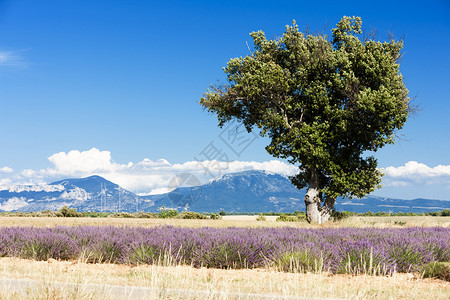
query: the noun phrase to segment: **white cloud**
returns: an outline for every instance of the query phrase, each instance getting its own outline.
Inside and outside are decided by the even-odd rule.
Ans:
[[[405,165],[397,167],[391,166],[380,170],[385,173],[385,177],[383,179],[388,186],[408,186],[412,184],[450,184],[450,165],[439,165],[435,167],[430,167],[425,164],[414,161],[408,161]]]
[[[220,162],[215,160],[207,161],[190,161],[180,164],[172,164],[164,159],[153,160],[146,158],[136,163],[130,162],[123,164],[112,161],[111,152],[93,148],[86,151],[73,150],[69,152],[61,152],[51,155],[48,159],[52,165],[50,168],[38,170],[26,169],[11,178],[15,184],[47,183],[65,178],[82,177],[93,175],[99,175],[131,191],[141,194],[158,194],[167,192],[174,188],[169,182],[178,174],[189,173],[196,177],[203,184],[216,177],[229,173],[251,170],[264,170],[285,175],[293,175],[298,171],[297,167],[275,160],[265,162],[243,161]]]
[[[37,173],[34,170],[30,169],[26,169],[22,171],[21,174],[22,175],[25,177],[29,177],[28,178],[32,177]]]
[[[15,171],[11,168],[6,166],[1,168],[0,169],[0,173],[12,173]]]
[[[43,184],[67,178],[84,177],[92,175],[99,175],[131,191],[142,195],[147,194],[159,194],[168,192],[175,187],[169,182],[176,176],[183,173],[188,173],[194,176],[203,184],[215,178],[225,174],[250,170],[264,170],[283,175],[295,175],[298,171],[297,167],[278,160],[273,160],[264,162],[246,161],[240,161],[220,162],[215,160],[205,161],[189,161],[179,164],[172,164],[164,159],[153,160],[146,158],[137,162],[130,162],[123,164],[114,162],[110,151],[104,151],[94,148],[84,151],[74,150],[67,152],[61,152],[51,155],[48,159],[51,164],[49,168],[37,170],[26,169],[16,173],[9,167],[0,168],[0,186],[7,186],[13,184]],[[392,166],[380,170],[386,174],[383,178],[383,184],[386,190],[399,191],[406,191],[413,188],[422,189],[439,186],[442,191],[442,187],[450,187],[450,165],[440,165],[433,167],[414,161],[410,161],[404,165],[396,167]]]
[[[111,171],[115,168],[114,164],[111,160],[111,153],[108,151],[101,151],[95,148],[89,149],[91,150],[81,152],[77,150],[73,150],[67,153],[61,152],[54,154],[47,159],[54,165],[56,170],[59,172],[68,174],[79,173],[79,172],[88,173],[99,171]]]

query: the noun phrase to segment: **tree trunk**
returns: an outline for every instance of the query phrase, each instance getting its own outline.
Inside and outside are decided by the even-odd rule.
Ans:
[[[315,223],[322,224],[328,221],[331,216],[332,211],[334,206],[335,200],[334,198],[326,198],[325,203],[321,207],[321,200],[319,180],[318,175],[316,170],[311,170],[311,177],[309,181],[309,186],[307,192],[305,196],[306,214],[306,218],[309,223]]]
[[[322,207],[321,210],[321,223],[319,224],[322,224],[328,221],[331,216],[334,206],[335,202],[335,198],[328,198],[328,196],[325,200],[325,202]]]
[[[321,200],[320,197],[320,190],[319,181],[317,173],[314,169],[311,173],[311,177],[308,184],[308,188],[307,192],[305,196],[306,214],[306,218],[309,223],[313,222],[321,224],[320,211]]]

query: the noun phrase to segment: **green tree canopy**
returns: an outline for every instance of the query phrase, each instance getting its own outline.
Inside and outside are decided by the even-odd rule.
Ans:
[[[209,111],[217,114],[220,127],[232,119],[240,120],[249,132],[256,127],[260,129],[261,135],[270,137],[270,143],[265,149],[274,157],[286,159],[291,163],[299,166],[299,173],[290,179],[299,189],[308,186],[308,192],[305,198],[308,220],[321,223],[327,220],[337,197],[361,197],[375,190],[380,185],[382,173],[377,169],[377,160],[372,156],[364,157],[365,151],[376,151],[387,144],[394,143],[396,131],[404,126],[410,111],[410,99],[399,70],[399,63],[403,41],[390,40],[385,42],[362,38],[361,19],[357,17],[343,17],[333,30],[330,39],[326,35],[301,33],[294,21],[293,26],[288,26],[280,39],[268,40],[262,31],[250,33],[254,43],[254,51],[249,56],[231,59],[224,69],[229,84],[221,86],[212,86],[200,100],[200,104]]]

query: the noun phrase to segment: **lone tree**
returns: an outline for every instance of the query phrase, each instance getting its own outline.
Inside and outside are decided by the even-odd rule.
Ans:
[[[380,187],[382,173],[377,168],[377,160],[372,156],[364,157],[365,151],[376,151],[385,145],[394,143],[396,131],[402,128],[410,112],[410,99],[399,70],[399,63],[403,40],[383,42],[362,38],[361,17],[343,17],[333,30],[330,40],[326,35],[301,33],[294,21],[292,26],[286,26],[286,30],[280,39],[268,40],[262,31],[250,33],[254,43],[254,52],[245,57],[231,59],[223,70],[227,74],[228,84],[219,86],[211,86],[201,99],[200,104],[209,111],[217,114],[220,127],[234,118],[243,124],[248,132],[259,127],[261,136],[268,136],[271,141],[265,150],[274,157],[286,159],[291,163],[299,166],[299,173],[290,179],[298,189],[309,187],[305,196],[307,222],[324,223],[329,219],[337,197],[362,197]]]

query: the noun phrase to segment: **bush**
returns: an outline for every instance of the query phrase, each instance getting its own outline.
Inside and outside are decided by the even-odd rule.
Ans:
[[[111,214],[107,217],[120,218],[134,218],[137,217],[133,214],[131,214],[127,212],[118,212],[116,213]]]
[[[441,216],[450,216],[450,210],[449,209],[445,209],[441,212]]]
[[[107,217],[112,213],[107,212],[80,212],[79,215],[80,213],[82,217],[101,218]]]
[[[163,206],[159,208],[159,213],[158,217],[161,218],[174,218],[177,214],[178,216],[178,211],[175,209],[169,209],[171,208],[166,209],[165,206]]]
[[[222,219],[222,216],[220,214],[216,213],[211,213],[210,215],[210,219],[216,220],[221,219]]]
[[[37,217],[63,217],[63,215],[60,211],[56,211],[44,210],[45,211],[41,211],[37,213],[35,213],[36,218]]]
[[[224,216],[226,215],[226,212],[222,210],[222,211],[219,212],[219,215]]]
[[[157,218],[160,216],[156,213],[146,212],[141,212],[133,214],[137,218]]]
[[[75,208],[69,208],[68,206],[64,206],[59,210],[57,211],[64,217],[79,217],[81,216],[80,212],[79,214]]]
[[[298,216],[294,216],[285,214],[282,214],[278,217],[277,217],[276,221],[285,222],[297,222],[299,221],[299,217]]]
[[[266,217],[261,213],[257,216],[256,220],[259,221],[266,221]]]
[[[436,278],[448,281],[450,281],[450,263],[438,262],[434,262],[427,264],[424,268],[423,273],[423,277],[428,278]]]
[[[347,218],[351,215],[349,213],[348,215],[345,211],[343,212],[338,211],[333,209],[332,213],[331,214],[331,219],[334,221],[339,221]]]
[[[189,211],[185,211],[180,213],[176,216],[174,217],[177,219],[207,219],[207,216],[204,215],[200,213]]]

